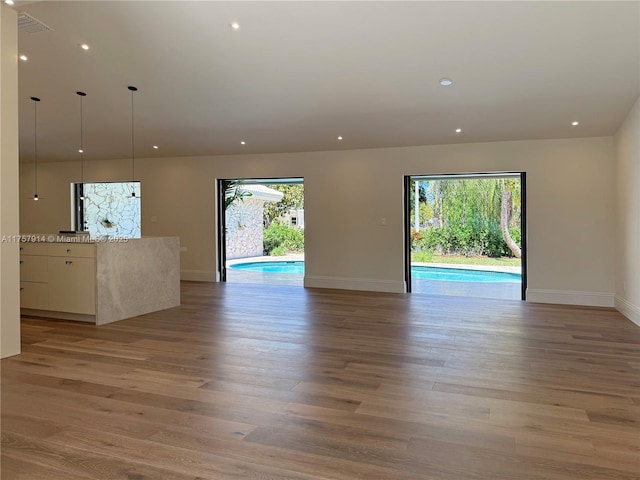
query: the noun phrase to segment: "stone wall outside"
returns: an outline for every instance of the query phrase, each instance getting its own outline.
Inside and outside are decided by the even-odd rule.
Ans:
[[[263,211],[264,201],[246,197],[241,201],[237,201],[230,206],[226,211],[226,256],[227,260],[239,258],[255,257],[263,255]]]

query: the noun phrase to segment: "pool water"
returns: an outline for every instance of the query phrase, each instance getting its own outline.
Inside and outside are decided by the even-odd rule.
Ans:
[[[411,271],[412,278],[422,280],[452,281],[463,282],[478,282],[491,283],[500,282],[519,283],[521,280],[521,275],[516,273],[498,272],[483,270],[474,270],[458,268],[447,268],[423,266],[412,266]]]
[[[304,261],[275,261],[273,262],[256,262],[240,263],[229,265],[229,268],[246,271],[266,273],[279,273],[300,274],[304,274]]]
[[[411,271],[412,278],[420,280],[452,281],[463,282],[482,282],[487,283],[498,282],[517,283],[521,281],[521,275],[516,273],[498,272],[483,270],[473,270],[458,268],[447,268],[424,266],[412,266]],[[276,261],[274,262],[252,262],[232,264],[228,268],[252,272],[273,273],[304,274],[304,261]]]

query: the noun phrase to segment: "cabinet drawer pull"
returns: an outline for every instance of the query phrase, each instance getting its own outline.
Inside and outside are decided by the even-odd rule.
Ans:
[[[20,287],[20,291],[23,291],[25,287]]]
[[[67,261],[65,263],[68,265],[70,265],[74,262],[72,261]]]
[[[71,251],[72,250],[68,248],[67,250],[66,248],[66,253],[70,253]]]
[[[23,264],[24,262],[24,260],[20,260],[20,264]]]

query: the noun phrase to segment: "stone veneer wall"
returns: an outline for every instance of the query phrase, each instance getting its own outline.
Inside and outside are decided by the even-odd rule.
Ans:
[[[263,255],[263,211],[264,201],[253,198],[244,198],[244,201],[237,201],[228,208],[226,212],[226,255],[227,259],[254,257]]]
[[[83,229],[89,231],[91,237],[112,236],[116,237],[141,238],[141,195],[139,182],[107,182],[105,183],[84,183],[84,199],[83,204],[85,225]],[[108,226],[103,222],[107,219],[113,222],[113,227]],[[131,196],[132,189],[136,194],[135,198]]]

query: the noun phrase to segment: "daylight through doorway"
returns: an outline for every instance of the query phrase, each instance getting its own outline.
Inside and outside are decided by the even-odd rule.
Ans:
[[[232,283],[250,283],[303,286],[304,274],[304,184],[302,178],[281,178],[277,179],[227,179],[218,181],[218,192],[219,272],[221,281]]]
[[[406,256],[405,277],[408,292],[515,300],[524,300],[526,291],[526,206],[525,199],[526,179],[524,173],[500,173],[494,174],[420,176],[405,176],[405,222]]]

